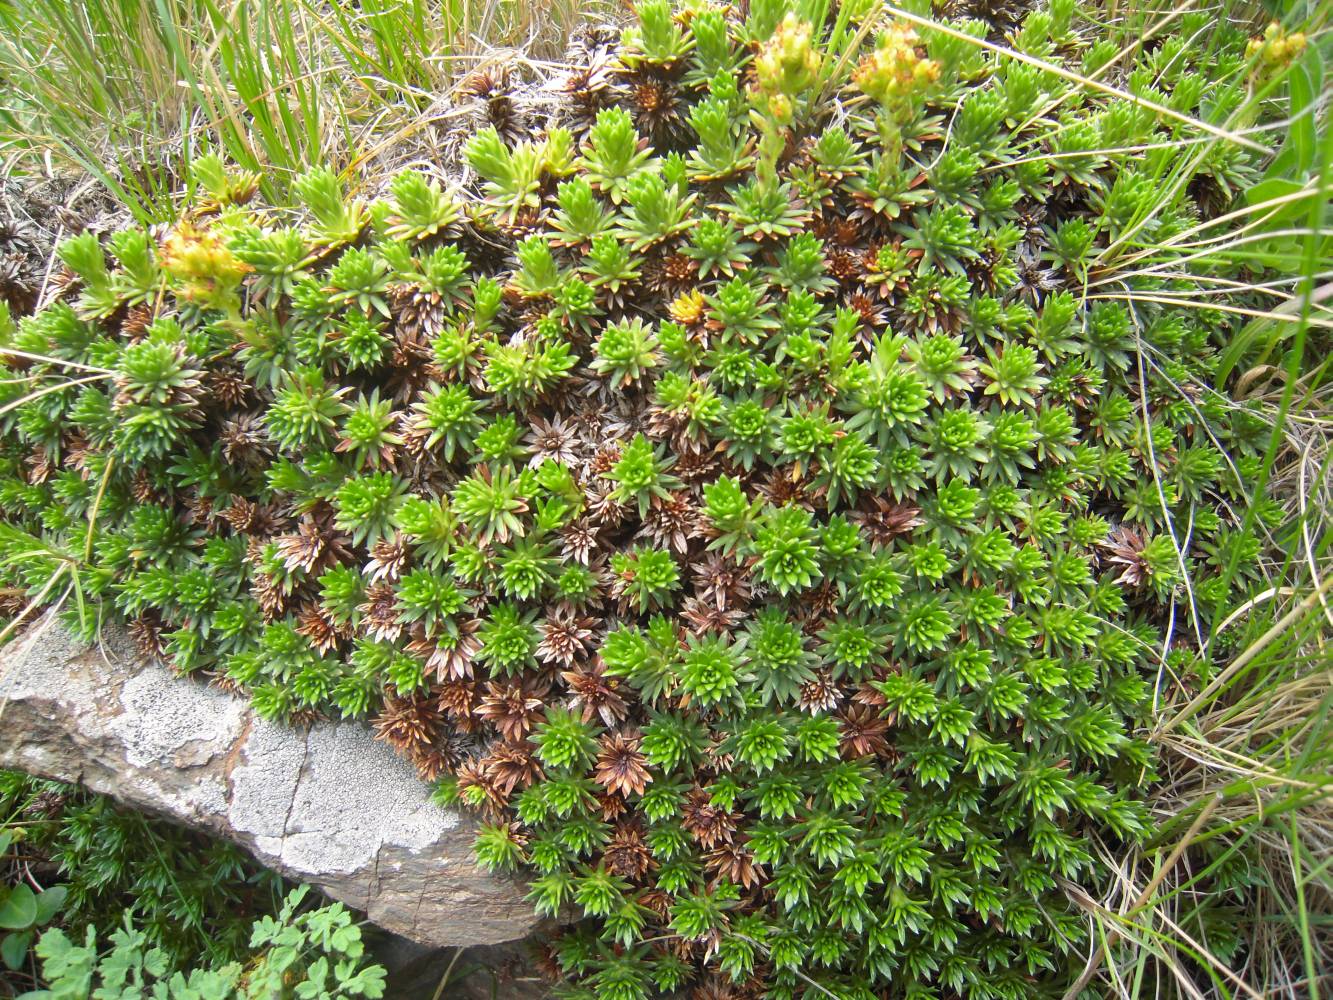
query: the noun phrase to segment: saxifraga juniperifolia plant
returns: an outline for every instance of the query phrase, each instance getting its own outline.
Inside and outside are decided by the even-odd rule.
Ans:
[[[550,947],[562,997],[628,1000],[689,987],[696,997],[1038,996],[1064,988],[1084,965],[1089,927],[1066,887],[1096,889],[1112,877],[1088,836],[1124,842],[1143,836],[1154,755],[1140,735],[1156,682],[1194,684],[1209,668],[1177,616],[1188,601],[1201,625],[1259,585],[1260,530],[1279,528],[1278,506],[1259,499],[1248,531],[1237,513],[1268,439],[1257,415],[1205,388],[1249,303],[1243,289],[1211,311],[1085,294],[1098,254],[1145,224],[1163,247],[1256,174],[1265,152],[1242,145],[1198,162],[1198,182],[1162,201],[1150,179],[1206,102],[1239,102],[1263,54],[1208,13],[1185,13],[1172,40],[1118,69],[1126,88],[1094,89],[971,43],[999,32],[1032,60],[1093,74],[1115,57],[1070,1],[952,21],[952,34],[889,19],[857,34],[838,11],[817,25],[776,0],[734,9],[646,0],[611,55],[569,75],[570,107],[518,143],[486,130],[467,149],[476,189],[456,194],[409,173],[373,204],[350,195],[328,170],[301,179],[296,210],[255,208],[212,159],[197,171],[206,206],[156,249],[132,238],[67,243],[63,292],[40,314],[3,327],[14,380],[4,384],[4,575],[16,594],[41,597],[53,567],[78,561],[84,610],[126,619],[144,654],[248,693],[267,717],[365,716],[440,792],[481,814],[477,856],[487,868],[526,870],[539,911],[585,918]],[[1129,289],[1170,291],[1177,281],[1127,277]],[[1188,255],[1159,251],[1186,274]]]

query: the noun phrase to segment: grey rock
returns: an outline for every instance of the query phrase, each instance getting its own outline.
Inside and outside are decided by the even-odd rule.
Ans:
[[[471,850],[474,831],[468,819],[430,802],[428,786],[363,724],[322,722],[303,730],[274,724],[254,715],[246,700],[137,660],[124,633],[109,629],[95,648],[85,647],[48,618],[36,624],[0,652],[0,766],[77,783],[118,800],[240,844],[261,863],[364,912],[374,924],[420,944],[435,947],[496,944],[526,937],[539,922],[518,882],[489,875],[475,866]]]

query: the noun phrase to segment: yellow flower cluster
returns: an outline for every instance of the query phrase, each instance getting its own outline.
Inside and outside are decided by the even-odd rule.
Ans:
[[[221,236],[211,230],[199,227],[187,221],[180,224],[165,239],[162,249],[162,262],[165,270],[180,283],[176,290],[176,295],[206,308],[228,308],[234,300],[236,290],[251,268],[234,255]]]
[[[910,26],[895,23],[881,37],[875,50],[862,60],[853,75],[853,82],[857,88],[891,111],[902,108],[914,94],[919,94],[938,79],[940,71],[938,63],[918,53],[919,36]]]
[[[818,77],[820,65],[820,53],[811,46],[811,27],[789,12],[755,59],[755,81],[752,94],[769,112],[778,125],[785,126],[791,123],[794,113],[794,99],[812,86]]]
[[[1270,72],[1280,70],[1299,57],[1306,47],[1306,35],[1301,32],[1288,32],[1276,21],[1272,21],[1262,36],[1254,37],[1248,44],[1246,51],[1247,59],[1257,59],[1256,72]]]

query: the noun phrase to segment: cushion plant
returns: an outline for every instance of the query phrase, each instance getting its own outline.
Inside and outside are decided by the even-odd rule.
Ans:
[[[1222,348],[1244,320],[1245,291],[1190,308],[1188,233],[1257,176],[1267,150],[1218,141],[1204,124],[1239,104],[1264,66],[1299,55],[1300,39],[1277,34],[1259,46],[1207,13],[1185,13],[1169,38],[1128,64],[1062,0],[1028,13],[1007,4],[933,28],[911,13],[875,20],[870,6],[752,2],[747,10],[645,0],[620,40],[569,74],[558,115],[524,138],[484,129],[466,147],[471,179],[459,192],[407,171],[377,201],[356,196],[328,169],[302,178],[298,206],[259,205],[255,182],[208,156],[194,165],[192,211],[159,241],[137,231],[65,242],[60,290],[36,316],[6,321],[0,543],[12,614],[71,595],[67,616],[90,636],[102,619],[125,619],[143,654],[248,693],[267,717],[364,717],[452,801],[477,811],[482,864],[527,872],[536,908],[578,923],[551,950],[565,996],[629,1000],[692,986],[699,997],[1033,996],[1066,986],[1084,964],[1089,932],[1072,886],[1094,895],[1111,874],[1093,844],[1141,837],[1154,754],[1139,735],[1158,685],[1194,670],[1196,639],[1175,613],[1188,600],[1202,623],[1252,588],[1260,541],[1236,514],[1267,438],[1260,419],[1213,389]],[[1211,141],[1177,178],[1181,142]]]

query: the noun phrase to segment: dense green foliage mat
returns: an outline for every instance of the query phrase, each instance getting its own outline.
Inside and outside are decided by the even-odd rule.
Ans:
[[[441,792],[481,813],[480,860],[527,872],[540,911],[584,920],[552,949],[569,996],[627,1000],[693,984],[703,997],[1031,996],[1068,985],[1093,947],[1078,900],[1097,895],[1110,875],[1100,847],[1141,837],[1155,756],[1139,735],[1161,693],[1200,676],[1200,629],[1254,588],[1261,532],[1281,524],[1278,504],[1249,496],[1270,430],[1253,408],[1218,391],[1236,362],[1225,350],[1262,305],[1246,289],[1262,260],[1199,308],[1191,241],[1258,177],[1270,151],[1257,140],[1227,141],[1216,126],[1304,46],[1276,29],[1262,42],[1198,12],[1130,58],[1063,1],[929,27],[913,14],[873,24],[868,7],[751,3],[747,14],[647,0],[620,41],[588,50],[544,132],[529,134],[503,112],[467,146],[468,180],[457,192],[418,171],[400,174],[377,201],[355,195],[328,169],[305,175],[295,207],[259,205],[255,179],[207,157],[195,163],[191,214],[159,240],[139,230],[66,242],[62,292],[37,316],[6,324],[0,543],[12,612],[58,600],[89,635],[104,618],[126,619],[144,654],[247,692],[265,716],[366,716]]]

